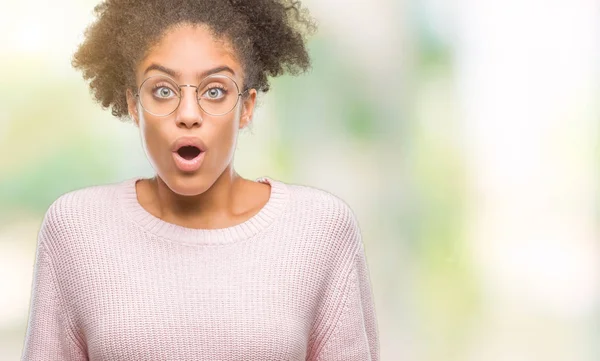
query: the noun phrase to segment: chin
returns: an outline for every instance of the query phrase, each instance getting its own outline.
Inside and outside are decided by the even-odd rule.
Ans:
[[[168,181],[163,181],[173,192],[182,196],[195,196],[204,193],[210,186],[205,185],[204,177],[201,177],[202,173],[198,172],[188,174],[177,171],[169,176]]]

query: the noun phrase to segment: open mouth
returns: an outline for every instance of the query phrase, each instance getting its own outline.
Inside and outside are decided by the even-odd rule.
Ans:
[[[194,146],[185,146],[180,148],[177,152],[181,157],[187,160],[191,160],[197,157],[201,153],[200,149]]]

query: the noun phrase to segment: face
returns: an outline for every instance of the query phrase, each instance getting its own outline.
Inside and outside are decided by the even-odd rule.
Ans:
[[[231,111],[223,115],[209,115],[198,104],[197,96],[218,97],[221,91],[207,88],[198,89],[198,96],[194,87],[181,87],[179,94],[181,98],[179,106],[174,112],[166,116],[154,115],[142,107],[139,99],[131,91],[127,91],[127,99],[129,112],[139,130],[145,153],[159,177],[176,193],[189,196],[204,193],[226,171],[231,171],[232,163],[239,130],[248,125],[252,118],[256,95],[256,89],[251,89],[237,99],[237,103]],[[215,75],[225,75],[236,82],[240,92],[244,90],[243,77],[243,70],[228,41],[214,38],[205,26],[184,25],[169,29],[136,68],[136,84],[138,89],[144,80],[155,75],[169,76],[178,84],[199,85],[207,72],[216,71]],[[178,167],[172,149],[174,142],[181,136],[199,137],[206,146],[200,167],[194,171],[182,170]],[[169,89],[159,88],[154,92],[160,96],[170,95]],[[235,89],[227,89],[231,94],[235,93]]]

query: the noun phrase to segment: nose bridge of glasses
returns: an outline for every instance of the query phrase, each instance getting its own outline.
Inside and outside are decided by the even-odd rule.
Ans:
[[[183,89],[184,88],[194,88],[193,92],[190,92],[192,97],[190,100],[197,105],[199,105],[199,98],[200,94],[198,94],[199,89],[199,85],[187,84],[181,84],[183,85],[178,85],[179,89],[179,106],[182,104],[180,103],[184,101],[185,95]]]
[[[181,84],[183,85],[178,85],[179,90],[181,98],[182,96],[183,98],[183,88],[187,87],[190,88],[195,88],[194,91],[196,93],[197,93],[199,89],[199,85],[185,84]]]
[[[182,85],[178,85],[180,93],[179,96],[179,101],[177,107],[178,108],[185,104],[181,104],[186,101],[185,98],[186,98],[185,93],[182,88],[194,88],[193,91],[190,91],[189,100],[194,108],[198,107],[199,105],[199,96],[198,92],[199,90],[199,86],[197,85],[188,84],[184,84]],[[196,110],[201,111],[201,107],[200,107]]]

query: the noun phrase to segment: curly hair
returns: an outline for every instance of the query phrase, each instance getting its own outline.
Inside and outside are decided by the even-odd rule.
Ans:
[[[229,40],[244,70],[244,89],[253,88],[264,93],[270,89],[268,77],[275,77],[286,73],[297,75],[308,70],[311,65],[305,41],[317,28],[316,22],[299,1],[287,0],[106,0],[93,8],[97,19],[85,31],[84,40],[73,55],[72,66],[82,72],[94,97],[104,109],[111,107],[111,114],[123,120],[128,116],[126,89],[135,89],[135,67],[161,39],[167,29],[178,24],[206,24],[215,38]]]

